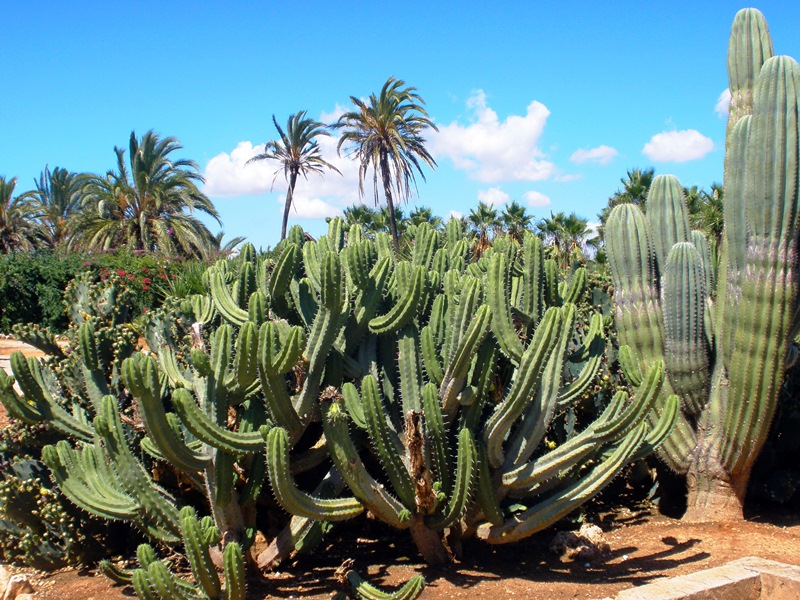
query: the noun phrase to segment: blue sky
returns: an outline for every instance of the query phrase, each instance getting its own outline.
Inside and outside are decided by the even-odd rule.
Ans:
[[[742,4],[727,1],[615,2],[419,2],[87,2],[2,1],[3,34],[0,38],[0,63],[5,83],[0,99],[3,133],[0,139],[0,175],[19,178],[17,190],[30,189],[45,165],[101,174],[114,166],[114,146],[126,147],[132,129],[140,134],[150,129],[179,139],[182,157],[195,160],[207,180],[205,190],[220,211],[226,236],[243,235],[260,247],[278,242],[285,182],[280,174],[270,192],[274,165],[242,166],[275,135],[272,114],[283,125],[290,114],[305,109],[312,117],[329,123],[350,105],[350,96],[367,97],[393,75],[418,88],[441,132],[427,136],[439,168],[427,171],[408,207],[428,205],[438,214],[467,213],[482,199],[499,205],[517,199],[537,217],[564,210],[593,220],[629,168],[653,166],[659,173],[675,173],[684,184],[704,187],[721,180],[725,121],[719,110],[720,97],[727,87],[726,54],[731,21]],[[323,142],[323,155],[343,171],[299,181],[291,221],[318,235],[324,229],[324,217],[358,201],[356,164],[335,154],[335,138]],[[800,3],[783,0],[758,4],[768,21],[776,52],[800,58]]]

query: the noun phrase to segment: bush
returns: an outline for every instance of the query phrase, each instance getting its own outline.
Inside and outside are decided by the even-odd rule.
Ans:
[[[63,293],[68,283],[78,275],[87,271],[91,272],[95,281],[104,280],[114,273],[125,279],[133,296],[133,317],[160,306],[170,287],[182,279],[184,272],[190,275],[198,270],[198,261],[187,261],[140,251],[114,250],[104,252],[63,254],[52,250],[40,250],[29,253],[17,253],[0,257],[0,297],[4,298],[0,310],[0,332],[8,333],[15,323],[35,323],[56,332],[64,332],[70,324],[65,312]]]

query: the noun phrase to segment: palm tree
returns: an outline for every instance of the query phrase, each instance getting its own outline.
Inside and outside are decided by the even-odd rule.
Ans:
[[[585,260],[585,253],[590,248],[597,248],[600,241],[599,237],[593,235],[594,231],[588,226],[588,220],[577,216],[574,212],[567,215],[563,212],[555,213],[551,212],[550,217],[541,219],[536,226],[538,232],[546,242],[552,245],[552,256],[565,269],[573,259],[580,261]]]
[[[517,202],[514,201],[504,207],[501,219],[507,235],[518,242],[522,242],[522,236],[524,231],[530,228],[533,217],[527,213],[526,208]]]
[[[498,215],[496,210],[492,206],[480,201],[475,209],[471,209],[467,219],[471,231],[477,239],[477,243],[474,252],[476,257],[480,257],[489,246],[489,236],[490,232],[495,231],[500,227],[502,222]]]
[[[399,248],[397,225],[395,221],[395,198],[407,201],[411,193],[411,183],[416,188],[415,170],[425,180],[421,162],[435,169],[436,163],[425,147],[425,139],[421,136],[427,128],[438,130],[424,109],[424,102],[414,87],[405,87],[404,81],[389,77],[379,95],[372,94],[367,102],[350,97],[357,110],[344,113],[334,126],[343,130],[337,149],[341,153],[342,147],[347,147],[347,154],[359,161],[359,194],[364,195],[364,181],[371,166],[373,173],[374,200],[378,204],[378,175],[381,180],[390,219],[390,229],[395,248]]]
[[[4,176],[0,176],[0,253],[4,254],[19,250],[30,250],[34,248],[39,232],[33,219],[29,203],[30,197],[29,191],[13,198],[17,180],[16,176],[7,181]]]
[[[70,172],[66,169],[57,167],[51,172],[47,166],[36,182],[36,189],[31,192],[31,208],[33,215],[40,223],[43,241],[47,246],[54,248],[68,243],[76,215],[80,212],[82,203],[83,178],[79,174]]]
[[[724,223],[723,208],[724,204],[723,185],[716,183],[712,183],[710,193],[704,190],[700,192],[696,211],[690,215],[690,220],[693,228],[703,231],[709,238],[711,242],[719,246],[721,240]]]
[[[601,224],[598,231],[602,240],[605,222],[614,206],[624,203],[633,203],[639,206],[644,210],[646,209],[646,199],[655,174],[655,169],[651,167],[647,169],[634,168],[627,171],[627,177],[620,179],[623,187],[619,189],[608,199],[607,206],[602,209],[598,216]]]
[[[422,206],[424,207],[416,207],[410,212],[408,220],[409,225],[417,226],[423,223],[428,223],[435,230],[439,230],[443,227],[444,223],[441,217],[434,215],[431,208]]]
[[[248,160],[246,164],[263,160],[274,160],[282,165],[275,172],[275,178],[282,169],[288,186],[285,202],[281,233],[281,242],[286,236],[288,219],[298,175],[302,174],[307,181],[309,172],[323,174],[324,167],[342,174],[337,168],[323,159],[320,154],[320,149],[316,137],[330,135],[324,124],[306,117],[306,111],[302,111],[289,116],[285,132],[278,124],[273,114],[273,123],[280,136],[280,140],[272,140],[266,143],[264,152]]]
[[[367,232],[373,232],[374,230],[377,211],[374,209],[362,203],[362,204],[348,207],[343,210],[343,217],[348,225],[358,224]]]
[[[170,155],[181,148],[176,139],[171,137],[161,138],[151,129],[138,141],[134,131],[130,136],[128,166],[125,161],[125,150],[116,147],[117,169],[108,171],[105,176],[89,175],[84,190],[84,210],[76,224],[74,243],[84,244],[90,249],[115,247],[123,244],[130,248],[201,257],[217,247],[216,239],[206,226],[192,214],[195,210],[208,214],[220,223],[219,215],[210,199],[201,192],[195,183],[203,181],[195,162],[185,159],[172,159]]]

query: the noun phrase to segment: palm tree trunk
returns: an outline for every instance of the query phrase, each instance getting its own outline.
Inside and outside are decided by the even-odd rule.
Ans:
[[[282,224],[281,238],[279,239],[282,241],[286,238],[289,213],[293,200],[293,195],[297,179],[297,171],[293,169],[290,174],[289,185],[287,192],[284,209]]]
[[[395,251],[399,252],[399,239],[391,190],[390,171],[386,154],[382,152],[380,159],[381,178],[383,183],[386,202],[389,215],[390,229],[391,234]]]

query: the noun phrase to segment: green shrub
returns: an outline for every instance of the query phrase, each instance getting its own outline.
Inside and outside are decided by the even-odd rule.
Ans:
[[[105,280],[114,273],[122,277],[133,297],[133,316],[135,317],[160,306],[166,295],[175,295],[173,288],[184,282],[193,290],[197,283],[192,275],[203,271],[208,265],[198,261],[187,261],[140,251],[116,250],[102,252],[65,254],[49,250],[40,250],[35,252],[10,254],[0,258],[0,298],[4,299],[0,307],[0,332],[8,333],[15,323],[35,323],[56,332],[63,332],[70,325],[65,310],[63,294],[68,283],[81,273],[90,272],[95,281]]]

